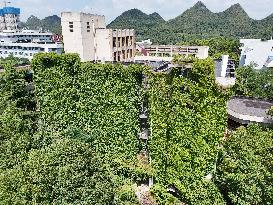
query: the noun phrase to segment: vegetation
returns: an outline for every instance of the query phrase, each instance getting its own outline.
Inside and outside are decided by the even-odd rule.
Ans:
[[[245,66],[247,67],[242,67],[237,69],[236,76],[237,77],[236,84],[233,89],[236,95],[241,95],[253,97],[262,98],[273,99],[273,69],[271,68],[266,69],[256,70],[251,66]]]
[[[32,16],[29,17],[26,22],[21,24],[20,26],[23,28],[25,28],[35,30],[39,30],[41,29],[45,31],[49,31],[56,34],[61,34],[61,18],[58,16],[57,15],[49,16],[45,18],[40,20],[40,19],[32,15]]]
[[[7,67],[0,81],[3,91],[1,97],[2,111],[0,117],[1,133],[0,142],[0,199],[5,204],[27,204],[31,203],[50,204],[138,204],[133,190],[132,183],[147,176],[146,171],[136,159],[138,148],[137,135],[139,131],[138,125],[139,99],[140,86],[139,81],[139,72],[143,69],[139,67],[133,67],[126,69],[121,66],[82,64],[77,56],[71,55],[41,54],[36,56],[32,63],[35,73],[35,97],[37,101],[37,109],[29,110],[28,106],[21,107],[22,101],[30,94],[25,87],[29,85],[24,75],[14,69]],[[24,101],[23,105],[30,104]]]
[[[239,45],[240,47],[239,40],[232,39],[221,37],[213,37],[215,38],[202,39],[204,40],[197,39],[189,41],[180,42],[179,45],[201,46],[209,46],[209,55],[213,58],[221,58],[222,55],[229,55],[230,58],[236,61],[238,67],[239,63],[240,52]]]
[[[252,125],[247,128],[242,127],[237,130],[224,144],[222,155],[220,158],[221,159],[217,168],[217,180],[225,197],[229,203],[241,205],[266,204],[272,204],[273,198],[273,174],[272,170],[273,166],[273,154],[272,150],[273,146],[273,134],[272,130],[264,130],[260,127],[256,125]]]
[[[227,123],[226,104],[228,96],[216,87],[214,73],[214,63],[212,59],[199,60],[194,58],[184,59],[183,63],[193,62],[191,70],[174,69],[170,74],[152,72],[141,66],[133,65],[126,67],[119,65],[81,63],[77,55],[59,55],[51,53],[36,55],[31,63],[34,73],[34,83],[29,72],[16,70],[11,59],[2,63],[5,70],[0,76],[0,204],[102,204],[139,205],[133,185],[153,177],[154,183],[151,193],[159,204],[225,204],[251,205],[256,204],[271,204],[273,199],[272,151],[273,143],[273,131],[254,125],[236,130],[228,139],[223,139]],[[142,149],[142,143],[137,139],[140,131],[139,113],[144,96],[148,96],[148,107],[151,135],[148,144],[150,163],[143,163],[137,155]],[[238,91],[250,90],[251,86],[239,77]],[[149,85],[145,93],[143,92],[142,73],[148,76]],[[253,95],[272,96],[270,92],[263,91],[253,89]],[[268,72],[264,77],[272,78]]]
[[[109,24],[107,27],[115,29],[135,29],[137,38],[138,40],[151,39],[154,43],[165,44],[175,44],[186,41],[190,41],[198,39],[205,39],[219,37],[235,39],[242,38],[263,38],[267,39],[271,38],[273,30],[272,23],[273,25],[273,14],[262,20],[252,20],[240,5],[241,4],[236,4],[224,11],[219,13],[212,13],[202,2],[198,2],[191,8],[187,10],[177,17],[166,22],[157,12],[148,15],[137,9],[132,9],[124,12]],[[26,22],[27,23],[22,23],[21,27],[32,29],[41,29],[59,34],[61,33],[61,22],[60,17],[53,15],[41,20],[34,16],[30,16]]]
[[[4,58],[0,57],[0,66],[2,66],[2,67],[8,63],[8,64],[12,64],[12,66],[21,66],[30,65],[30,61],[26,58],[21,58],[15,57],[12,55],[7,56],[9,57]]]
[[[149,75],[150,83],[149,97],[150,123],[152,133],[149,142],[149,148],[151,157],[152,165],[156,173],[155,178],[156,185],[153,193],[157,198],[159,204],[173,204],[174,197],[166,191],[169,186],[175,187],[176,191],[175,195],[179,200],[188,204],[225,204],[222,196],[213,182],[205,179],[207,175],[214,174],[215,170],[214,166],[217,158],[218,147],[224,134],[226,126],[226,96],[216,89],[214,74],[214,62],[209,58],[208,60],[197,60],[193,63],[193,67],[189,72],[185,71],[183,76],[173,73],[172,75],[153,73]]]
[[[270,39],[272,35],[272,26],[273,18],[273,14],[262,20],[257,20],[251,19],[240,5],[241,4],[235,4],[225,11],[218,13],[211,12],[202,2],[198,2],[191,8],[187,10],[177,17],[168,21],[162,21],[162,17],[158,17],[156,22],[151,19],[147,18],[148,15],[136,9],[125,12],[108,25],[109,28],[135,28],[138,40],[151,39],[154,43],[167,44],[176,44],[185,41],[189,41],[197,39],[205,39],[214,37],[235,38],[265,38]]]

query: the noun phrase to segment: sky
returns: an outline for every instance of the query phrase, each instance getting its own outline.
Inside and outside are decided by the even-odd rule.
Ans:
[[[18,7],[21,8],[21,20],[25,21],[31,14],[40,18],[55,14],[60,16],[60,12],[66,11],[85,12],[105,15],[108,24],[123,12],[129,9],[137,8],[148,14],[155,12],[158,12],[166,21],[177,16],[187,9],[193,6],[198,0],[9,0],[11,2],[10,6]],[[262,19],[273,13],[273,0],[203,0],[203,2],[212,12],[220,12],[226,9],[232,5],[239,2],[252,19]]]

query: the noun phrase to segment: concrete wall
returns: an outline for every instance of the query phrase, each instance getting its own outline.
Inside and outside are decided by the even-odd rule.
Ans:
[[[242,39],[240,40],[241,46],[240,50],[241,48],[240,66],[254,65],[255,70],[256,69],[260,69],[264,67],[269,56],[273,56],[273,40],[263,41],[260,39]]]
[[[139,49],[143,49],[143,48],[147,51],[147,55],[149,56],[162,57],[172,57],[175,55],[179,54],[186,55],[186,56],[193,55],[200,59],[205,59],[209,56],[208,51],[209,51],[209,47],[205,46],[184,46],[164,45],[148,45],[143,47],[141,43],[141,46],[138,42],[138,47]],[[138,51],[141,52],[141,50]]]
[[[96,59],[95,46],[95,32],[96,28],[106,28],[105,21],[105,17],[103,16],[93,15],[82,13],[63,12],[61,15],[62,33],[63,33],[64,51],[67,53],[78,53],[83,61],[92,61]]]
[[[96,32],[96,39],[95,37],[96,43],[96,48],[97,56],[96,60],[99,60],[103,62],[108,61],[113,61],[113,45],[112,38],[113,40],[112,34],[112,30],[108,29],[97,29]]]
[[[64,47],[64,51],[67,53],[78,53],[83,61],[92,61],[96,60],[103,61],[132,61],[135,54],[135,35],[134,30],[128,30],[130,29],[122,30],[116,30],[106,29],[105,18],[106,17],[102,16],[82,13],[65,12],[61,14],[62,28]]]

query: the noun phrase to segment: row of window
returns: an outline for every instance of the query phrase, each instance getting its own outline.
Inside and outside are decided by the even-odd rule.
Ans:
[[[40,51],[44,51],[45,49],[46,48],[32,47],[23,47],[17,46],[19,47],[15,46],[0,46],[0,49],[15,49],[13,50],[17,49],[26,50],[34,51],[32,50]]]
[[[3,54],[7,54],[16,56],[20,55],[21,56],[32,56],[36,53],[30,53],[18,52],[14,52],[0,51],[0,55]]]
[[[70,32],[74,32],[74,27],[73,22],[69,22],[69,30]],[[88,32],[92,31],[89,29],[91,29],[90,24],[90,22],[86,22],[86,26],[87,32]],[[93,20],[92,21],[93,23]]]

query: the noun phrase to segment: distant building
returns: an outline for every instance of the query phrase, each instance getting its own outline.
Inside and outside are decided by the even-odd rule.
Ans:
[[[5,7],[1,9],[0,10],[0,31],[7,30],[14,30],[18,29],[18,25],[20,16],[20,10],[19,8],[9,7]]]
[[[134,30],[128,29],[123,30],[119,29],[114,30],[112,29],[106,29],[105,16],[82,13],[66,12],[61,13],[62,35],[63,33],[64,51],[67,53],[76,53],[80,55],[82,61],[111,61],[128,62],[133,61],[135,54],[135,34]]]
[[[215,67],[216,69],[215,73],[216,77],[233,78],[235,78],[235,61],[229,58],[229,55],[223,55],[221,59],[216,59],[215,62]]]
[[[227,87],[235,85],[235,61],[229,58],[229,55],[224,55],[220,58],[222,59],[216,59],[215,62],[215,72],[216,82],[220,85],[224,87]]]
[[[52,41],[53,34],[51,33],[42,33],[38,31],[32,30],[24,30],[20,31],[16,30],[10,31],[12,30],[6,30],[2,32],[0,32],[0,57],[6,58],[10,55],[13,55],[14,57],[25,58],[31,60],[36,53],[44,52],[48,53],[49,52],[55,52],[61,54],[63,49],[63,45],[60,43],[56,43]]]
[[[143,47],[147,46],[151,46],[152,45],[152,41],[149,39],[145,40],[139,42],[136,42],[136,45],[139,46]]]
[[[209,56],[208,52],[210,47],[206,46],[185,46],[165,45],[155,45],[143,44],[146,42],[138,42],[137,45],[138,53],[136,57],[135,58],[136,61],[172,61],[172,60],[174,56],[175,55],[179,54],[187,56],[193,56],[200,59],[204,59],[208,57]]]
[[[273,40],[268,40],[264,41],[260,39],[242,39],[240,40],[241,48],[241,54],[239,66],[241,67],[244,66],[253,65],[255,69],[261,69],[267,67],[273,67]]]
[[[0,9],[0,57],[5,58],[11,55],[15,57],[24,58],[31,60],[36,53],[45,52],[51,52],[62,53],[63,47],[62,43],[58,43],[53,41],[53,33],[43,33],[39,31],[31,30],[19,30],[18,26],[20,14],[20,9],[12,7],[5,7],[2,9]]]

